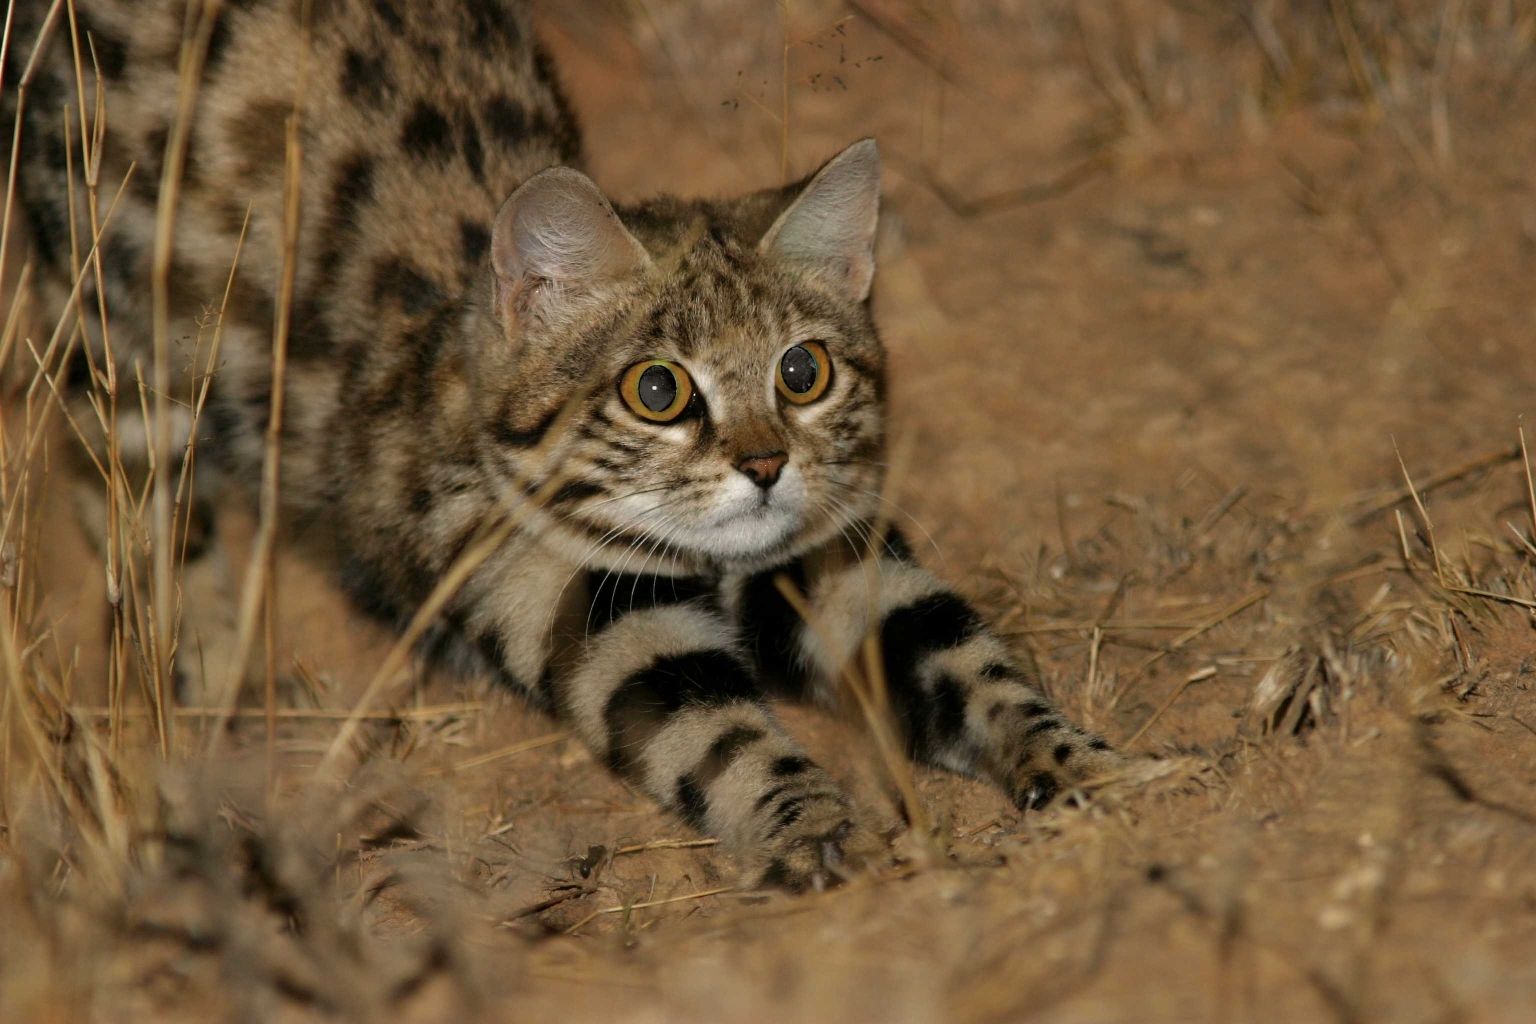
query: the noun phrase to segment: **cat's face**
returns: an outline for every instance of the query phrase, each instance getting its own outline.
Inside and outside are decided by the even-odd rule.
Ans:
[[[629,216],[644,250],[623,255],[638,264],[583,290],[551,295],[547,277],[528,283],[535,294],[506,295],[526,341],[501,374],[507,398],[496,406],[515,417],[516,398],[563,390],[566,399],[537,445],[539,457],[507,459],[523,493],[539,489],[543,520],[585,561],[628,571],[655,570],[657,557],[731,568],[771,564],[843,533],[854,543],[878,511],[883,437],[883,355],[866,304],[872,237],[838,241],[852,250],[809,262],[805,248],[818,242],[794,223],[826,169],[789,208],[762,195],[732,204],[659,204]],[[873,235],[873,210],[811,206],[817,229],[838,212],[861,218],[860,228]],[[608,238],[604,254],[625,240]]]
[[[799,287],[729,241],[723,246],[707,236],[638,317],[638,326],[613,340],[598,379],[609,382],[592,400],[580,425],[579,476],[593,491],[571,502],[566,514],[594,526],[723,563],[753,561],[794,551],[870,516],[877,491],[882,437],[881,351],[864,309],[811,287]]]

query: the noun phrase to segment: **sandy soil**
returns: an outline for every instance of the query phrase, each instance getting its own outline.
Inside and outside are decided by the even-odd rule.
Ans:
[[[1247,19],[1204,5],[939,4],[711,3],[544,11],[543,27],[587,127],[593,176],[615,196],[739,191],[803,171],[857,136],[877,136],[887,169],[876,305],[890,351],[902,508],[933,540],[924,557],[1037,656],[1061,702],[1113,738],[1163,759],[1149,778],[1026,817],[982,785],[918,770],[935,837],[899,837],[900,863],[835,893],[792,899],[726,893],[734,866],[688,833],[614,780],[547,720],[470,681],[411,677],[378,702],[407,716],[365,726],[358,771],[342,791],[304,784],[337,723],[286,719],[278,729],[280,801],[262,804],[260,721],[242,727],[223,762],[201,768],[221,795],[212,810],[164,780],[126,814],[148,838],[121,888],[47,909],[44,855],[0,878],[29,913],[1,945],[0,1010],[117,1020],[175,1011],[423,1019],[482,1011],[495,1019],[866,1021],[1529,1021],[1536,1013],[1536,547],[1516,426],[1536,405],[1536,227],[1533,15],[1520,3],[1256,6]],[[348,609],[318,570],[290,553],[282,565],[282,664],[296,657],[328,706],[350,707],[391,641]],[[791,708],[789,724],[894,827],[896,804],[858,725]],[[96,567],[58,525],[49,607],[90,675]],[[263,894],[250,850],[264,848],[305,914]],[[204,861],[177,873],[173,823],[184,818]],[[1432,530],[1403,489],[1404,468],[1422,490]],[[8,820],[42,827],[16,799]]]

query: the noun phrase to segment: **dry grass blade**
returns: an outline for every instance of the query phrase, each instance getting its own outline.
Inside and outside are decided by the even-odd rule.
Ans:
[[[1126,684],[1111,698],[1111,707],[1118,706],[1119,702],[1135,687],[1148,669],[1165,657],[1183,648],[1196,638],[1269,597],[1269,588],[1262,588],[1241,598],[1181,634],[1165,647],[1151,654],[1134,668]]]
[[[1370,501],[1365,508],[1355,513],[1352,520],[1357,526],[1403,502],[1412,501],[1418,503],[1418,495],[1426,494],[1475,474],[1521,458],[1523,451],[1523,445],[1488,452],[1434,473],[1416,488],[1411,482],[1385,498]],[[1394,441],[1394,449],[1406,480],[1407,472]]]
[[[1213,665],[1186,677],[1136,730],[1119,745],[1128,749],[1134,746],[1173,705],[1189,687],[1197,683],[1211,679],[1217,675],[1217,670]]]
[[[621,913],[626,914],[636,910],[647,909],[682,902],[692,901],[736,891],[733,887],[718,887],[712,889],[671,897],[603,908],[593,911],[566,929],[564,934],[573,935],[587,924],[601,916]]]
[[[173,696],[169,675],[172,648],[175,547],[172,534],[174,493],[169,478],[171,459],[171,273],[175,240],[176,215],[203,68],[220,12],[217,2],[200,4],[182,42],[177,81],[175,112],[166,141],[158,192],[151,274],[153,333],[152,383],[154,414],[150,419],[152,440],[150,454],[153,465],[151,611],[149,655],[162,756],[168,756],[172,718],[168,711]]]
[[[359,723],[359,716],[370,708],[383,688],[405,665],[411,651],[470,577],[512,534],[531,511],[545,504],[568,479],[566,471],[556,471],[525,503],[483,529],[443,575],[402,632],[365,688],[355,706],[356,714],[347,720],[329,747],[318,768],[322,773],[332,768],[355,734]],[[557,421],[550,433],[558,433],[564,425]]]
[[[696,849],[713,847],[719,844],[719,840],[714,838],[701,838],[697,839],[666,839],[620,847],[613,851],[614,857],[633,855],[658,850]]]
[[[542,748],[569,738],[569,733],[564,730],[508,745],[499,749],[461,761],[439,770],[441,772],[459,772],[503,760],[525,752]]]
[[[846,689],[855,699],[863,722],[879,753],[885,776],[899,795],[907,822],[925,847],[933,842],[932,827],[927,811],[918,795],[909,762],[902,747],[899,731],[890,712],[880,662],[879,637],[871,634],[861,645],[862,664],[875,672],[866,677],[852,661],[843,667],[841,677]],[[805,596],[787,576],[780,574],[773,579],[776,589],[826,650],[831,650],[825,630]]]
[[[1533,482],[1532,470],[1522,423],[1517,427],[1519,439],[1519,451],[1524,474],[1530,519],[1531,537],[1536,541],[1536,482]]]
[[[398,709],[386,712],[366,712],[358,716],[364,719],[384,722],[419,721],[446,718],[479,712],[485,707],[481,701],[460,701]],[[266,719],[269,713],[266,708],[236,708],[233,712],[221,707],[202,707],[182,705],[172,709],[178,718],[219,720],[229,718]],[[273,712],[278,719],[293,721],[343,721],[357,714],[354,710],[337,708],[280,708]],[[70,708],[72,714],[87,718],[142,717],[152,713],[151,709],[101,707],[81,705]]]

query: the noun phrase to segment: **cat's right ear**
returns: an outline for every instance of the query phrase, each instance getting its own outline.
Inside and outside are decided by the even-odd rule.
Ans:
[[[625,228],[597,186],[584,173],[557,166],[530,177],[503,203],[494,223],[491,248],[496,314],[504,327],[557,323],[592,290],[647,269],[652,261],[643,247]]]

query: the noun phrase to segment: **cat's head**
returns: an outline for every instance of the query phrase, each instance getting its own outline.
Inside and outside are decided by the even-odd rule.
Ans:
[[[569,169],[555,168],[531,178],[502,206],[493,231],[490,292],[496,338],[480,346],[474,369],[483,443],[516,502],[532,503],[550,534],[599,564],[627,559],[632,572],[664,553],[686,563],[744,567],[768,564],[844,532],[851,538],[877,511],[884,430],[883,355],[868,309],[879,192],[878,154],[872,140],[855,143],[800,184],[723,202],[657,201],[616,212],[588,177]]]

